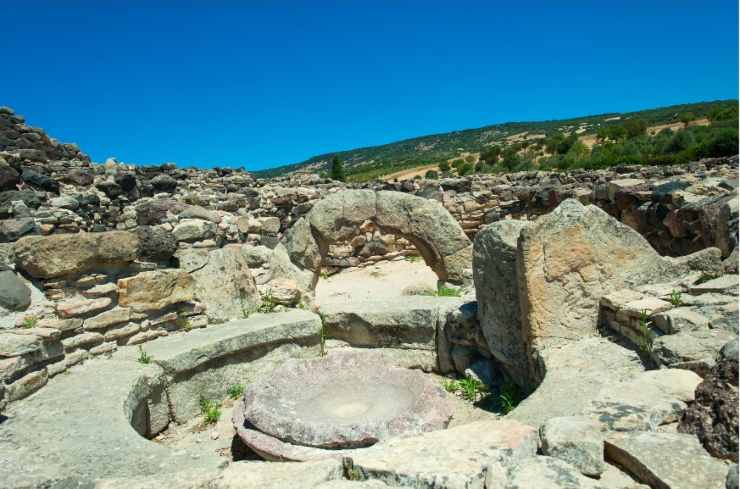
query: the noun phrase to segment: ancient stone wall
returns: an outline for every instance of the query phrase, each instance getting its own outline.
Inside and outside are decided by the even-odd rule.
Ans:
[[[570,197],[594,204],[640,232],[660,254],[679,255],[717,245],[730,268],[736,265],[737,221],[737,157],[709,160],[676,167],[623,168],[565,173],[535,172],[428,180],[347,185],[308,174],[261,182],[244,170],[179,168],[171,164],[147,168],[110,161],[95,165],[73,145],[56,143],[39,130],[28,127],[8,109],[0,109],[0,380],[0,397],[15,399],[26,396],[45,383],[47,378],[90,356],[111,352],[121,345],[138,344],[170,333],[243,317],[258,308],[264,296],[277,305],[297,306],[300,284],[273,277],[273,251],[283,237],[322,198],[349,187],[400,191],[441,202],[471,239],[484,225],[504,219],[536,219]],[[325,262],[330,271],[417,252],[408,239],[386,233],[370,222],[359,224],[357,234],[330,246]],[[451,338],[458,364],[484,340]]]

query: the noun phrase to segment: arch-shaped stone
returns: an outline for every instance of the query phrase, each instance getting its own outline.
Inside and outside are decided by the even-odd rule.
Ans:
[[[426,262],[443,282],[461,284],[471,276],[472,258],[472,244],[458,223],[442,205],[435,201],[400,192],[364,190],[345,190],[331,195],[317,202],[311,211],[288,231],[276,250],[276,257],[273,261],[273,272],[291,273],[303,288],[311,291],[315,286],[330,245],[349,239],[360,233],[360,226],[367,221],[374,222],[382,232],[400,235],[412,242]]]

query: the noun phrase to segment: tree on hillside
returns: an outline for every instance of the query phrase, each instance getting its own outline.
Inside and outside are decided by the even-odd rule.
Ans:
[[[495,145],[485,151],[481,154],[480,159],[482,161],[486,164],[490,166],[495,166],[498,162],[499,158],[501,154],[501,146]]]
[[[439,170],[443,172],[449,172],[450,170],[450,166],[448,162],[446,161],[442,161],[439,165]]]
[[[345,176],[343,162],[336,156],[334,156],[331,161],[330,170],[330,178],[334,180],[341,181],[345,181]]]
[[[632,138],[643,135],[647,129],[647,125],[644,120],[640,119],[632,118],[634,119],[628,119],[624,124],[624,128],[626,132],[628,138]]]
[[[691,112],[685,112],[681,114],[680,115],[679,119],[684,125],[684,127],[688,127],[689,122],[690,122],[696,119],[696,116]]]

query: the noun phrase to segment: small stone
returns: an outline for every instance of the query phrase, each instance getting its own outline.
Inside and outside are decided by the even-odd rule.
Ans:
[[[0,270],[0,305],[6,309],[17,311],[21,311],[27,309],[31,302],[31,291],[24,281],[19,278],[16,273],[10,270]]]
[[[99,333],[87,332],[62,340],[62,344],[63,344],[66,352],[80,348],[88,349],[99,344],[103,343],[104,339],[103,335]]]

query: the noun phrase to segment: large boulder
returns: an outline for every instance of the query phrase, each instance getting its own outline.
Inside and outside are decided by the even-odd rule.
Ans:
[[[241,245],[228,245],[222,248],[210,251],[207,256],[207,261],[199,268],[191,273],[194,284],[195,296],[199,302],[206,306],[206,314],[211,322],[221,322],[246,317],[260,304],[260,295],[257,289]]]
[[[136,260],[139,247],[139,240],[135,234],[123,230],[97,233],[62,234],[47,236],[33,236],[23,237],[15,243],[15,255],[17,267],[35,278],[47,279],[83,273],[107,267],[122,266]]]
[[[502,220],[494,223],[486,227],[477,234],[474,242],[473,265],[473,274],[478,304],[478,317],[481,329],[491,353],[518,384],[525,384],[528,377],[526,339],[522,330],[516,272],[516,259],[517,243],[521,230],[532,225],[530,221],[512,220]]]
[[[529,353],[532,382],[537,383],[544,373],[536,369],[537,353],[549,343],[562,343],[597,334],[598,303],[602,296],[619,289],[653,283],[667,282],[689,272],[689,259],[673,260],[661,257],[641,235],[595,206],[585,206],[570,198],[549,214],[538,219],[533,226],[523,229],[518,241],[517,262],[523,327]]]

